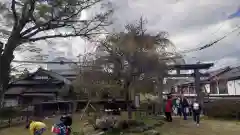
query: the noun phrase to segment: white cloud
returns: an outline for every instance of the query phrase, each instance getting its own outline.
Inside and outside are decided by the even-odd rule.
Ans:
[[[214,1],[204,0],[195,1],[191,0],[180,0],[176,1],[172,0],[151,0],[151,2],[146,0],[122,0],[116,2],[118,6],[118,11],[116,17],[118,19],[115,27],[130,21],[136,20],[142,15],[148,19],[148,27],[151,32],[154,32],[162,30],[169,32],[170,38],[173,42],[178,50],[182,50],[195,48],[204,45],[221,37],[227,33],[233,30],[233,28],[240,24],[240,19],[227,20],[228,16],[237,10],[240,4],[239,0],[218,0]],[[198,61],[215,61],[220,59],[224,59],[224,57],[230,57],[235,60],[239,58],[238,53],[240,51],[240,47],[238,46],[239,36],[233,34],[220,42],[214,46],[202,51],[186,54],[185,58],[187,62],[191,63],[195,63]],[[233,64],[229,60],[229,65]],[[226,61],[226,65],[228,61]]]
[[[226,57],[219,60],[215,61],[214,60],[214,65],[211,70],[213,70],[226,67],[230,65],[233,67],[236,66],[238,66],[240,63],[238,59],[233,57]]]
[[[227,21],[226,22],[227,16],[236,11],[240,4],[239,0],[170,0],[111,0],[115,9],[114,19],[114,23],[110,28],[117,30],[121,30],[126,23],[139,19],[140,15],[148,19],[148,30],[152,32],[162,31],[166,31],[170,33],[170,38],[176,46],[177,50],[183,50],[198,47],[216,39],[231,31],[237,24],[240,25],[240,19],[235,19]],[[194,63],[198,60],[203,61],[220,61],[226,65],[230,65],[236,63],[232,61],[238,61],[239,59],[240,46],[238,45],[239,37],[233,34],[216,45],[205,50],[188,54],[185,57],[187,62]],[[53,55],[57,52],[67,52],[68,49],[72,50],[73,56],[77,56],[79,53],[83,53],[87,50],[90,50],[94,47],[80,38],[71,38],[71,39],[55,41],[59,43],[53,47],[55,52],[50,54]],[[44,47],[44,51],[50,48],[48,47]],[[72,44],[70,46],[65,44]]]
[[[230,32],[233,28],[231,25],[232,24],[228,21],[224,21],[217,24],[214,24],[210,25],[205,28],[201,29],[192,29],[190,32],[190,30],[183,33],[179,33],[172,37],[169,38],[174,42],[174,43],[179,51],[183,50],[187,50],[193,48],[199,47],[201,45],[209,43],[225,35],[225,34]]]

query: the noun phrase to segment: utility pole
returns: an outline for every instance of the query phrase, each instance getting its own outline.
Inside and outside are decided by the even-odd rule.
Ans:
[[[201,92],[200,79],[200,74],[199,69],[195,69],[194,71],[195,79],[195,90],[197,95],[197,99],[202,105]]]

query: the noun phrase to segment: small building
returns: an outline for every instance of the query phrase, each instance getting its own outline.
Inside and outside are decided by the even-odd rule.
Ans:
[[[71,93],[73,92],[72,88],[71,81],[60,75],[54,72],[46,70],[39,68],[36,72],[27,74],[26,76],[10,83],[8,89],[5,94],[5,106],[6,106],[29,105],[38,103],[64,99],[68,98]]]
[[[66,78],[67,78],[67,79],[72,81],[76,79],[77,73],[77,68],[78,68],[76,64],[72,63],[69,64],[68,62],[73,62],[73,61],[68,59],[64,57],[58,57],[54,59],[50,62],[62,62],[62,64],[55,63],[57,64],[49,63],[47,64],[46,67],[47,70],[55,72]]]
[[[201,87],[203,92],[210,97],[218,98],[222,97],[224,98],[228,97],[233,98],[240,98],[240,67],[227,67],[225,68],[224,68],[209,72],[210,76],[210,77],[202,79],[201,82]],[[194,86],[194,81],[190,81],[192,82],[188,82],[182,83],[176,86],[177,88],[177,93],[180,93],[185,95],[186,96],[194,97],[196,96],[196,92]]]
[[[210,94],[227,95],[239,95],[240,97],[240,67],[236,67],[230,68],[228,67],[225,71],[213,77],[208,81],[210,81],[209,86],[210,84]]]

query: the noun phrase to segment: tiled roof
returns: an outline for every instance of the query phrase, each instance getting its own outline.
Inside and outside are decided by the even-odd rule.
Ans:
[[[42,96],[49,97],[55,97],[56,95],[52,93],[25,93],[21,95],[24,96],[39,96],[44,97]]]
[[[54,59],[51,61],[56,62],[63,61],[68,62],[72,62],[72,60],[70,60],[64,57],[58,57]]]
[[[18,87],[13,87],[9,88],[5,94],[8,95],[19,95],[25,93],[47,93],[52,92],[50,93],[57,92],[59,91],[59,89],[49,88],[34,88]]]
[[[40,68],[36,72],[32,73],[25,77],[10,83],[9,85],[9,89],[7,90],[6,94],[12,95],[16,95],[25,93],[34,92],[40,92],[44,93],[51,92],[58,92],[60,90],[67,90],[65,91],[60,91],[62,92],[66,92],[69,90],[67,89],[59,89],[58,83],[63,83],[68,86],[71,85],[71,81],[61,75],[54,72],[45,70]],[[49,76],[51,79],[51,81],[47,80],[49,79],[43,80],[36,80],[32,79],[37,73],[38,75],[38,73]],[[38,85],[42,86],[41,88],[37,87],[33,87],[36,86],[40,86]],[[52,85],[45,85],[47,84],[53,84],[53,88]],[[30,85],[31,87],[30,89],[27,85]]]
[[[20,94],[25,90],[27,89],[24,87],[11,87],[13,88],[9,88],[6,92],[5,94],[8,95],[18,95]]]
[[[240,79],[240,66],[238,67],[228,67],[220,69],[214,71],[208,72],[210,75],[211,76],[207,79],[202,80],[202,82],[207,82],[215,80],[231,80]],[[186,82],[179,83],[179,85],[187,84],[190,83],[194,83],[194,79],[192,82],[184,81]]]
[[[210,76],[207,80],[210,80],[215,77],[227,72],[231,70],[231,68],[230,67],[226,67],[224,68],[223,68],[209,72],[207,72],[211,75]]]
[[[43,83],[43,82],[35,80],[28,79],[39,73],[41,74],[42,73],[47,75],[53,78],[57,81],[61,81],[68,85],[72,84],[70,83],[72,82],[63,76],[55,72],[42,69],[43,68],[39,68],[36,72],[30,74],[24,78],[23,78],[16,80],[15,81],[10,83],[10,85],[13,84],[20,84],[18,83],[22,84],[26,83],[27,84],[39,84]]]
[[[228,71],[223,73],[216,77],[218,79],[223,79],[230,80],[239,79],[240,77],[240,67],[232,67],[234,68],[230,68],[232,69]]]

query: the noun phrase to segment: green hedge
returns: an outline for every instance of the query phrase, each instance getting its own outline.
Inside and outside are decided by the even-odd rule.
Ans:
[[[204,106],[205,109],[204,110],[206,115],[210,117],[218,118],[229,119],[240,119],[240,101],[232,100],[218,100],[208,103],[207,102]]]
[[[14,118],[20,115],[20,110],[17,108],[9,107],[5,107],[7,108],[1,108],[0,111],[0,119],[5,119]]]

